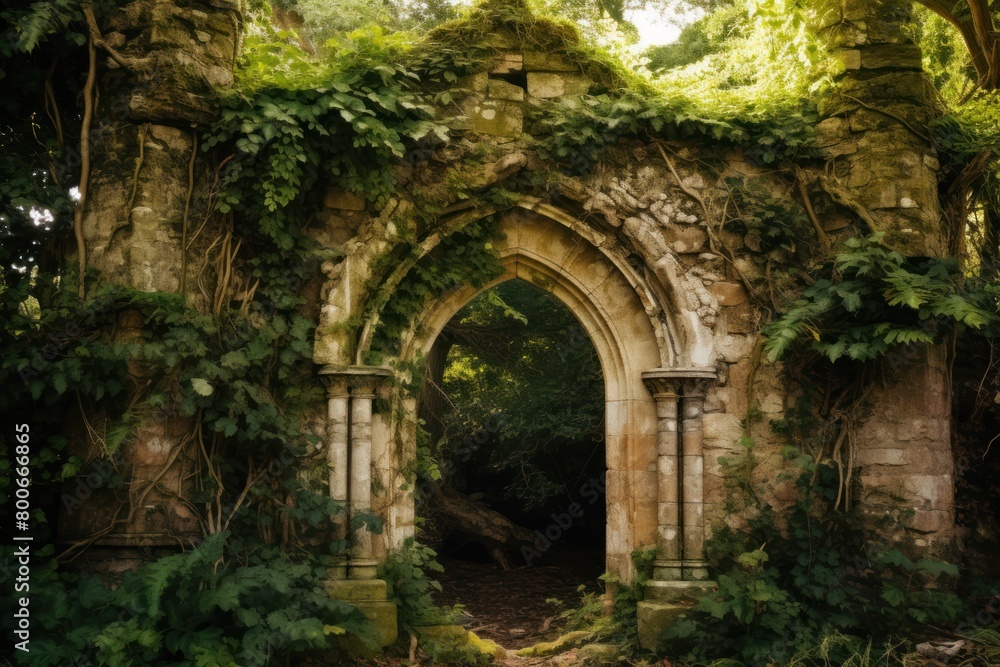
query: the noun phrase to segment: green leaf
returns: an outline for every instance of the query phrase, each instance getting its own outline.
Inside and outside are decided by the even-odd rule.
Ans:
[[[214,392],[214,388],[211,383],[203,378],[193,378],[191,381],[191,385],[195,392],[201,396],[206,397],[211,396]]]

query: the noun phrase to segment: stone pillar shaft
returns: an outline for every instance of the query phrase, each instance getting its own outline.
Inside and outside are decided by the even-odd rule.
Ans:
[[[366,379],[352,381],[351,393],[350,464],[350,489],[349,493],[352,542],[350,553],[350,578],[370,578],[375,576],[375,564],[372,558],[372,535],[364,523],[363,517],[371,512],[372,456],[372,408],[374,383]]]
[[[705,385],[715,377],[715,371],[706,369],[657,369],[643,374],[643,378],[656,401],[658,422],[658,537],[657,541],[658,557],[654,564],[654,581],[673,581],[707,578],[704,550],[703,448],[702,427]]]
[[[682,473],[682,516],[683,534],[682,557],[682,579],[705,579],[708,575],[704,555],[704,538],[705,534],[703,484],[704,469],[703,452],[703,427],[704,397],[696,383],[687,381],[683,401],[682,441],[681,465]]]
[[[333,540],[348,543],[348,493],[350,473],[349,464],[349,393],[346,381],[341,378],[329,378],[327,391],[328,401],[327,454],[329,488],[330,497],[343,508],[333,517]],[[335,578],[345,578],[347,574],[346,558],[343,563],[331,567],[331,575]]]
[[[654,576],[658,579],[681,579],[681,560],[682,556],[680,498],[680,466],[678,446],[678,415],[679,395],[669,387],[664,390],[653,394],[657,404],[658,432],[658,526],[657,539],[658,558],[654,565]]]
[[[376,386],[389,375],[388,369],[373,367],[338,367],[326,366],[320,373],[327,377],[328,395],[327,456],[330,497],[344,508],[333,516],[333,539],[347,542],[349,557],[344,559],[343,564],[334,566],[331,573],[332,579],[369,579],[375,577],[377,563],[373,558],[372,535],[365,520],[372,511],[372,430],[373,404]]]
[[[871,222],[859,233],[882,232],[884,246],[905,256],[930,257],[959,256],[966,238],[960,233],[951,238],[942,213],[939,189],[939,158],[933,140],[912,128],[927,128],[939,113],[939,106],[922,66],[922,55],[909,29],[913,3],[906,0],[821,0],[817,2],[818,32],[826,37],[830,53],[843,65],[829,94],[821,102],[817,137],[826,161],[825,177],[870,214]],[[852,436],[859,507],[872,540],[890,540],[915,559],[927,556],[946,559],[954,539],[954,458],[951,446],[951,379],[947,369],[947,350],[940,346],[896,349],[889,354],[862,402],[865,413]]]

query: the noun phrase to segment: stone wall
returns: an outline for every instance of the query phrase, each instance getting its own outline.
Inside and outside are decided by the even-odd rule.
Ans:
[[[762,312],[742,282],[754,273],[754,251],[720,228],[731,176],[750,180],[778,196],[792,197],[788,178],[756,167],[740,152],[701,143],[674,143],[666,154],[653,144],[636,141],[615,144],[589,175],[563,179],[540,198],[524,199],[517,214],[538,238],[504,245],[511,253],[547,255],[563,236],[606,259],[591,265],[558,264],[567,285],[587,284],[609,265],[626,277],[629,306],[607,320],[634,318],[651,337],[630,334],[609,347],[608,357],[629,352],[629,346],[657,345],[661,366],[709,372],[716,377],[697,406],[700,511],[702,536],[724,520],[725,492],[718,457],[733,454],[744,434],[756,437],[763,460],[762,479],[773,479],[780,468],[780,439],[767,428],[795,398],[779,366],[760,365],[756,352]],[[217,113],[216,87],[230,83],[241,20],[236,6],[225,2],[142,2],[127,5],[101,23],[107,40],[121,53],[127,68],[110,59],[102,64],[102,96],[85,233],[90,263],[106,280],[142,291],[179,292],[183,282],[192,304],[208,306],[194,283],[208,234],[192,239],[193,220],[203,220],[214,168],[198,151],[196,132]],[[808,170],[809,181],[824,180],[836,203],[823,220],[827,231],[848,234],[848,211],[884,233],[891,246],[906,254],[941,255],[947,246],[936,196],[936,157],[923,129],[934,113],[917,51],[903,32],[908,2],[828,1],[824,29],[843,68],[834,93],[823,103],[819,134],[828,168]],[[398,198],[382,211],[331,182],[312,235],[324,246],[343,252],[345,258],[325,264],[322,289],[308,308],[321,316],[314,353],[316,365],[338,369],[360,364],[372,329],[351,330],[374,299],[389,297],[408,267],[383,261],[404,243],[406,211],[414,206],[413,188],[445,179],[458,160],[477,151],[488,157],[458,167],[478,191],[500,186],[517,172],[542,166],[523,135],[527,108],[544,100],[573,99],[592,86],[576,65],[513,47],[488,70],[462,82],[467,93],[452,110],[452,126],[462,137],[424,161],[401,166]],[[917,549],[946,543],[952,523],[952,485],[947,367],[942,349],[896,357],[885,368],[885,381],[868,396],[872,411],[856,434],[861,499],[874,519],[901,514],[909,529],[891,534]],[[616,488],[614,569],[630,576],[629,550],[656,543],[663,522],[659,500],[656,408],[640,374],[654,368],[628,367],[634,409],[618,433],[609,430],[609,467],[623,474]],[[374,506],[387,520],[387,532],[371,546],[374,556],[398,545],[413,531],[413,505],[404,474],[412,459],[414,442],[390,416],[375,415],[371,427]],[[157,482],[183,496],[191,456],[176,449],[192,425],[169,414],[148,414],[126,456],[133,491],[145,489],[169,461],[176,464]],[[165,546],[199,536],[196,520],[171,493],[154,488],[96,543],[111,546]],[[61,526],[64,539],[92,533],[111,524],[111,499],[97,494]],[[119,336],[138,335],[143,325],[135,313],[122,313]],[[417,324],[409,334],[413,353],[435,333]],[[576,304],[581,317],[593,303],[615,301],[609,295]],[[134,367],[133,391],[142,386],[142,368]],[[446,211],[457,230],[461,205]],[[700,159],[709,156],[723,168],[708,170]],[[760,419],[745,423],[751,408]],[[435,249],[431,234],[423,251]]]
[[[938,197],[938,161],[927,124],[938,114],[932,85],[922,70],[920,51],[906,32],[913,4],[902,0],[846,0],[824,3],[828,11],[822,28],[843,68],[834,89],[820,108],[824,119],[817,128],[827,159],[831,183],[854,213],[866,219],[871,230],[884,233],[886,245],[906,255],[940,257],[947,254],[947,232]],[[873,391],[867,396],[867,414],[856,435],[859,499],[875,533],[911,549],[941,552],[951,543],[954,525],[954,465],[951,448],[951,381],[945,348],[939,347],[908,353],[894,353],[880,366]]]
[[[92,171],[83,227],[89,265],[103,281],[143,292],[179,293],[184,269],[190,301],[203,309],[207,305],[194,280],[209,234],[195,239],[193,230],[206,221],[206,201],[215,166],[198,150],[197,131],[218,114],[218,88],[231,83],[241,20],[237,3],[223,0],[138,0],[98,18],[105,41],[116,51],[117,59],[99,49],[99,101],[92,134]],[[64,543],[97,536],[87,554],[93,568],[113,571],[130,568],[160,547],[173,549],[201,538],[201,526],[182,498],[190,492],[197,459],[191,445],[192,420],[163,410],[150,410],[142,415],[133,435],[113,463],[126,482],[122,490],[107,489],[107,474],[96,473],[66,485],[73,509],[62,513],[58,539]],[[143,335],[144,321],[139,310],[121,311],[114,335],[122,341]],[[147,391],[146,373],[140,360],[133,360],[124,384],[132,397]],[[82,429],[73,453],[88,462],[103,453]],[[187,260],[182,245],[187,241]]]

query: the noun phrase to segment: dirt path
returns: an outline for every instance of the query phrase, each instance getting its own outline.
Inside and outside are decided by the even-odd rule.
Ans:
[[[445,570],[438,578],[444,590],[435,597],[438,603],[443,605],[462,604],[466,614],[463,625],[481,637],[490,639],[511,651],[556,637],[562,624],[558,611],[578,605],[581,596],[580,587],[584,586],[587,590],[603,590],[598,578],[602,569],[595,565],[591,553],[569,552],[551,560],[552,564],[512,569],[505,572],[498,564],[465,561],[438,557]],[[560,600],[561,606],[548,600]]]

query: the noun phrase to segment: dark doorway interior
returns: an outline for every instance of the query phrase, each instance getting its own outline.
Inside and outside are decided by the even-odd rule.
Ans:
[[[420,412],[423,421],[420,443],[425,481],[420,513],[425,520],[422,540],[435,548],[445,569],[439,603],[463,604],[472,629],[509,647],[531,644],[558,627],[558,608],[552,598],[571,606],[579,600],[582,590],[600,590],[605,563],[606,504],[604,494],[604,382],[597,353],[578,321],[564,304],[543,289],[515,279],[480,294],[452,319],[438,339],[428,359]]]

